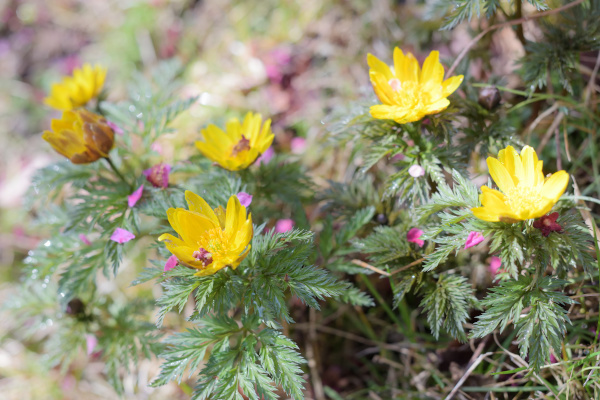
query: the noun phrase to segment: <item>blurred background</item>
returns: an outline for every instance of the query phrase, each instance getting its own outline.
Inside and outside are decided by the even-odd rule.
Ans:
[[[108,69],[105,91],[108,100],[117,101],[127,95],[127,85],[136,71],[146,73],[161,60],[175,58],[184,65],[181,99],[198,95],[200,100],[176,122],[177,132],[163,137],[157,145],[167,163],[183,159],[200,137],[199,130],[213,118],[226,114],[241,115],[250,109],[272,118],[276,152],[290,152],[302,157],[317,184],[323,184],[326,179],[342,179],[349,171],[339,157],[351,149],[333,149],[323,142],[328,116],[339,111],[353,101],[373,96],[369,83],[366,56],[368,51],[390,62],[393,45],[414,53],[421,62],[433,48],[439,50],[447,67],[470,37],[466,26],[449,31],[437,31],[443,22],[433,2],[378,0],[253,0],[245,1],[223,0],[0,0],[0,192],[0,298],[2,303],[11,297],[11,283],[19,280],[19,264],[46,234],[30,224],[31,212],[23,205],[32,174],[37,169],[59,159],[40,135],[60,113],[42,104],[51,84],[85,62],[101,64]],[[102,376],[103,365],[97,360],[82,355],[65,375],[56,370],[45,370],[39,363],[38,347],[22,343],[10,318],[3,316],[0,332],[0,396],[4,399],[115,399],[115,393]],[[509,87],[515,59],[524,53],[512,30],[505,30],[490,37],[489,69],[472,62],[470,75],[482,79],[491,73],[505,76]],[[130,398],[187,398],[187,394],[175,385],[157,389],[143,388]],[[352,384],[335,370],[325,371],[325,384],[342,390]],[[142,368],[140,382],[151,379],[157,373],[157,365],[150,363]]]

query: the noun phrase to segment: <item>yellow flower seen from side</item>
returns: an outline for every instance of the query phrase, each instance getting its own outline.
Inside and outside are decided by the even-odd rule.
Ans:
[[[89,101],[98,95],[103,87],[107,71],[105,68],[97,65],[93,67],[87,63],[81,68],[75,68],[72,76],[68,76],[63,78],[62,82],[52,84],[49,96],[44,99],[45,104],[56,109],[65,111],[75,109],[83,106]]]
[[[417,59],[410,53],[404,54],[401,49],[396,47],[393,54],[394,64],[393,69],[372,54],[368,54],[369,75],[376,95],[383,104],[372,106],[369,111],[372,117],[378,119],[390,119],[402,124],[421,120],[427,115],[434,114],[446,109],[450,103],[447,97],[457,89],[463,80],[462,75],[452,77],[444,80],[444,68],[439,61],[439,51],[432,51],[425,61],[421,70]]]
[[[84,164],[93,162],[103,157],[107,157],[114,144],[114,133],[104,117],[83,109],[63,112],[62,119],[53,119],[51,123],[51,130],[43,133],[42,138],[48,142],[58,153],[64,156],[75,164]]]
[[[538,218],[547,214],[565,191],[569,180],[569,175],[563,170],[557,172],[548,177],[544,177],[542,170],[543,164],[532,147],[526,145],[519,155],[511,145],[500,151],[497,158],[487,157],[487,163],[490,174],[500,191],[483,186],[480,198],[483,207],[472,208],[472,212],[476,217],[485,221],[495,222],[500,221],[509,223]]]
[[[187,190],[185,194],[189,210],[180,208],[167,210],[167,215],[170,225],[177,232],[178,237],[168,234],[161,235],[157,240],[164,241],[168,250],[177,257],[180,263],[200,270],[194,275],[199,276],[211,275],[228,266],[235,270],[250,251],[250,242],[253,236],[253,228],[251,215],[246,214],[246,209],[235,195],[229,198],[226,210],[220,207],[213,210],[203,198]]]
[[[241,123],[237,118],[232,119],[227,122],[225,131],[212,124],[205,129],[201,131],[204,141],[197,141],[196,146],[204,156],[208,158],[227,170],[234,171],[245,169],[255,162],[258,157],[269,148],[273,141],[274,136],[270,129],[271,119],[266,120],[261,129],[262,119],[261,114],[253,114],[249,112]]]

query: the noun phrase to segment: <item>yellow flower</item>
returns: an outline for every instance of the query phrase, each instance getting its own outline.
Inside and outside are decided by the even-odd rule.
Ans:
[[[488,156],[487,163],[490,174],[500,191],[483,186],[480,198],[483,207],[473,208],[473,214],[481,220],[494,222],[499,221],[511,223],[519,221],[538,218],[547,214],[565,191],[569,180],[567,172],[561,170],[545,178],[542,171],[543,161],[539,160],[533,148],[525,146],[519,155],[511,145],[499,152],[498,159]]]
[[[221,207],[214,210],[199,196],[187,190],[185,194],[189,209],[171,208],[167,211],[168,220],[172,228],[178,233],[179,237],[168,234],[161,235],[157,240],[164,241],[168,250],[178,258],[179,262],[199,270],[195,275],[204,276],[213,274],[223,268],[229,266],[234,270],[247,255],[250,249],[250,242],[253,236],[253,228],[251,215],[246,216],[246,209],[235,195],[229,198],[226,211]]]
[[[48,142],[58,153],[66,157],[75,164],[83,164],[90,163],[97,160],[102,157],[107,157],[114,144],[114,133],[104,117],[93,113],[84,109],[63,112],[62,119],[53,119],[51,123],[51,131],[44,131],[42,138]]]
[[[274,136],[270,129],[271,119],[266,120],[261,130],[262,118],[260,114],[253,114],[249,112],[246,115],[242,124],[236,117],[227,122],[225,132],[218,127],[212,124],[202,131],[204,141],[197,141],[196,145],[203,155],[228,170],[232,171],[236,171],[244,169],[251,165],[273,142]]]
[[[425,61],[421,70],[417,61],[411,53],[403,54],[402,50],[396,47],[393,56],[395,65],[392,69],[386,64],[371,54],[368,54],[369,75],[376,95],[383,104],[372,106],[370,112],[372,117],[378,119],[391,119],[401,124],[418,121],[428,115],[437,113],[447,108],[449,104],[447,97],[456,90],[463,80],[462,75],[452,77],[444,81],[444,68],[439,61],[439,51],[432,51]]]
[[[86,63],[83,67],[74,69],[73,76],[64,77],[62,82],[51,85],[51,91],[49,96],[45,98],[44,102],[48,105],[59,110],[71,110],[83,106],[90,100],[98,95],[102,89],[107,71],[105,68],[97,65],[93,67]]]

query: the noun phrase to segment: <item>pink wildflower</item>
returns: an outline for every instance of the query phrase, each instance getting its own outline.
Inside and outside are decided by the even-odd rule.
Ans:
[[[251,204],[253,196],[245,192],[240,192],[235,196],[237,196],[242,206],[247,207]]]
[[[116,228],[112,235],[111,234],[110,240],[121,244],[124,243],[128,242],[136,237],[135,236],[134,234],[125,229],[120,228]]]
[[[107,120],[107,124],[114,132],[115,133],[119,135],[123,135],[124,131],[116,124],[114,122],[110,121]]]
[[[257,161],[256,161],[258,165],[260,165],[264,163],[267,164],[271,160],[274,155],[274,151],[272,147],[269,147],[262,155],[258,157]]]
[[[176,256],[175,255],[171,255],[168,259],[165,264],[164,271],[166,272],[172,270],[178,264],[178,260]]]
[[[291,141],[290,145],[291,147],[291,152],[295,154],[299,154],[303,153],[306,147],[306,139],[302,137],[294,137]]]
[[[421,248],[424,244],[424,240],[421,240],[420,238],[424,232],[423,230],[416,228],[411,228],[407,233],[407,241],[412,243],[416,243]]]
[[[556,221],[559,216],[559,212],[555,212],[550,214],[545,215],[538,219],[534,221],[533,226],[535,228],[541,230],[543,236],[546,237],[552,232],[562,233],[562,226],[556,222]]]
[[[468,236],[465,243],[465,249],[475,246],[480,243],[484,240],[484,236],[479,232],[471,231],[468,235]]]
[[[412,177],[417,178],[424,175],[425,174],[425,170],[419,165],[415,165],[417,164],[413,165],[409,168],[408,172]]]
[[[490,262],[489,268],[490,272],[493,277],[498,273],[500,268],[502,264],[502,262],[500,258],[496,256],[492,256]]]
[[[128,205],[131,209],[135,206],[142,196],[143,190],[144,188],[142,184],[138,189],[135,190],[132,194],[128,196]]]
[[[280,233],[288,232],[289,231],[293,229],[294,224],[293,220],[289,219],[281,219],[276,222],[275,228],[275,232]]]
[[[151,183],[155,187],[161,187],[165,190],[168,186],[169,182],[169,175],[171,170],[171,166],[169,164],[159,163],[150,168],[143,171],[143,175],[146,177],[147,181]]]

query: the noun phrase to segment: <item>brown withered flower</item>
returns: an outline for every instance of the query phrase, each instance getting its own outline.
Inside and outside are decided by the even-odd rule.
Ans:
[[[84,109],[63,112],[62,119],[52,119],[50,131],[44,131],[42,138],[48,142],[58,153],[64,156],[75,164],[85,164],[93,162],[101,158],[107,157],[114,144],[114,133],[104,117]]]

